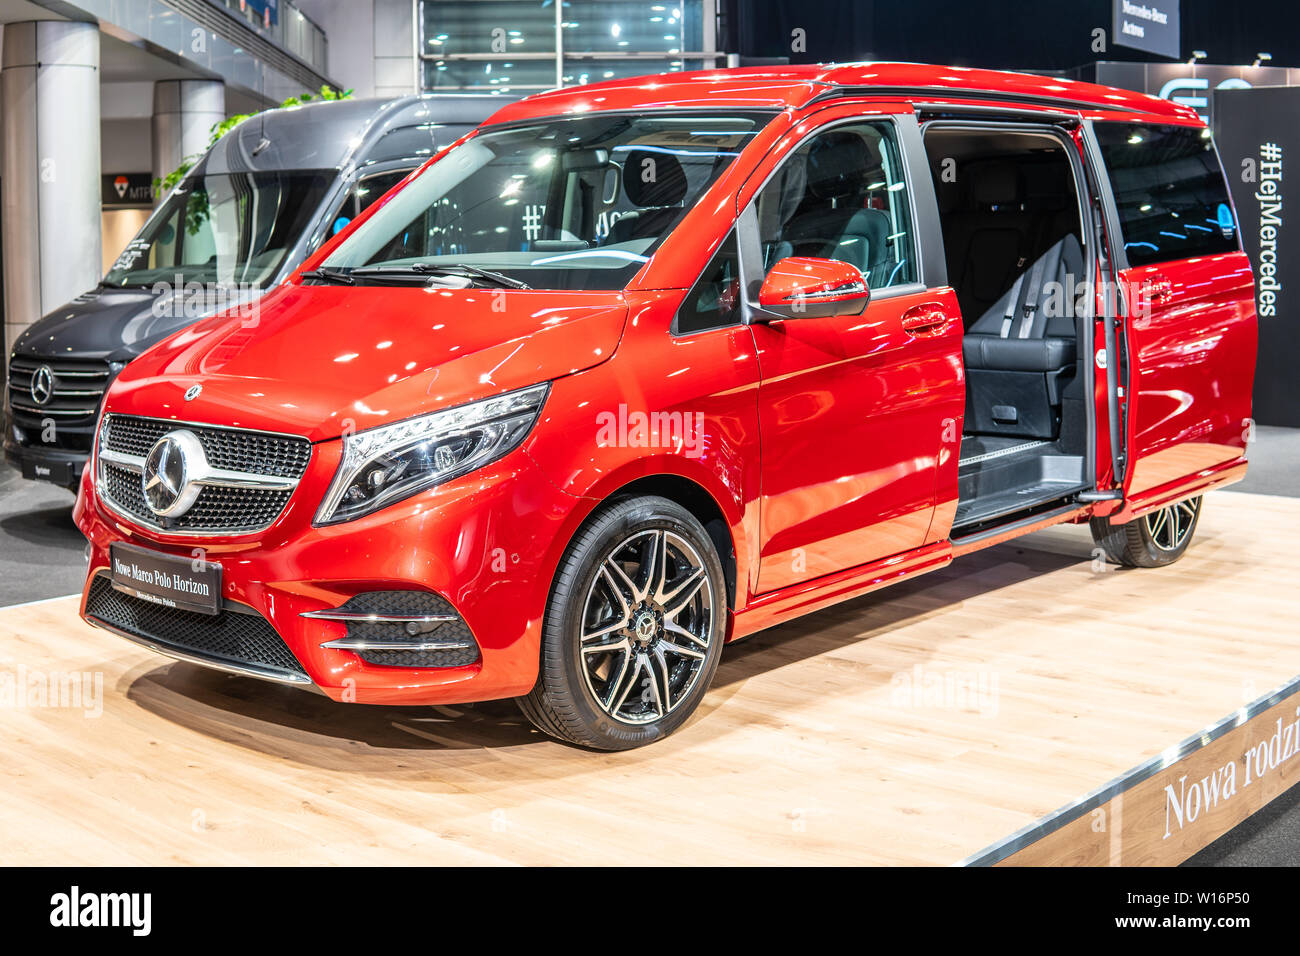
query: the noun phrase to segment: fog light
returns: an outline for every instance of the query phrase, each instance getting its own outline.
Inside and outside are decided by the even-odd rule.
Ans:
[[[301,617],[347,624],[346,636],[322,642],[322,647],[353,652],[368,664],[398,667],[452,667],[470,665],[480,658],[479,646],[468,627],[452,605],[439,595],[428,592],[404,590],[367,592],[355,595],[341,606],[300,613]]]

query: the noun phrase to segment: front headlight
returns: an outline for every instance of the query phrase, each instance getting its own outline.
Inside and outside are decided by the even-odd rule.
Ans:
[[[490,463],[517,447],[535,424],[549,388],[547,383],[345,436],[343,453],[335,478],[316,515],[317,526],[352,520]]]

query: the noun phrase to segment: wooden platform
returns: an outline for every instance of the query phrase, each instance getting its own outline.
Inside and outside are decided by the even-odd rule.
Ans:
[[[1300,500],[1221,492],[1208,498],[1192,550],[1172,569],[1124,571],[1095,563],[1086,527],[1058,528],[961,559],[942,571],[755,636],[726,650],[715,685],[698,716],[669,741],[626,755],[593,754],[554,743],[530,730],[509,702],[439,711],[339,705],[309,693],[169,662],[79,622],[71,599],[0,610],[0,862],[7,864],[328,863],[352,864],[575,863],[811,863],[950,864],[976,854],[1300,673],[1295,532],[1300,525]],[[102,706],[36,706],[13,688],[43,688],[53,670],[102,674]]]

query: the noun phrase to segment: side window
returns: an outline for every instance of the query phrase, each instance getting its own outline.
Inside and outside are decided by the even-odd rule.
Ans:
[[[810,138],[789,155],[758,197],[757,211],[765,274],[779,259],[794,256],[834,259],[851,263],[863,273],[871,289],[881,289],[918,281],[909,198],[893,124],[874,122],[836,126]]]
[[[694,286],[689,292],[678,312],[673,332],[682,335],[738,324],[741,320],[740,297],[740,274],[736,234],[734,228],[711,260]]]
[[[1208,128],[1097,122],[1094,128],[1113,190],[1128,260],[1134,266],[1239,250],[1239,245],[1228,190]]]
[[[400,182],[412,171],[408,168],[392,170],[366,177],[360,180],[355,190],[356,204],[355,213],[358,215]]]
[[[404,178],[412,171],[408,168],[387,171],[362,178],[343,201],[328,229],[328,235],[332,236],[344,228],[357,216]]]

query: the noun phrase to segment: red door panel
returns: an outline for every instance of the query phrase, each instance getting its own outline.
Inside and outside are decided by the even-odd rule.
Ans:
[[[962,323],[953,290],[944,288],[872,300],[860,316],[807,318],[753,325],[761,376],[759,417],[762,449],[761,559],[758,592],[765,592],[912,549],[928,541],[941,470],[954,472],[942,485],[955,488],[956,455],[952,435],[960,435],[964,396],[964,376],[960,358]]]
[[[1135,267],[1121,273],[1129,310],[1127,341],[1129,361],[1127,498],[1242,457],[1248,433],[1256,352],[1256,315],[1250,263],[1242,252]]]

